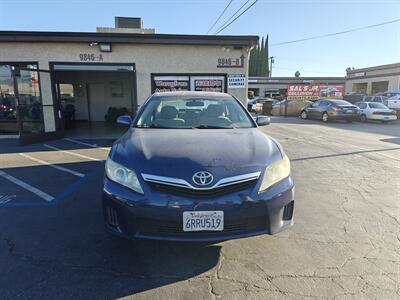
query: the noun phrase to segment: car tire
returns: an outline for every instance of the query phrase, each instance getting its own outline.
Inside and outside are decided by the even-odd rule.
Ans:
[[[365,114],[362,114],[360,117],[360,121],[362,122],[366,122],[367,120],[367,118]]]
[[[324,112],[322,115],[322,121],[325,122],[325,123],[329,121],[329,116],[327,112]]]
[[[303,110],[300,115],[300,117],[304,120],[308,118],[307,113],[307,112]]]

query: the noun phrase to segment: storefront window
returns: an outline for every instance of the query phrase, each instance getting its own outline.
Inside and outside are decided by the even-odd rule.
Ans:
[[[8,65],[0,65],[0,133],[6,133],[10,134],[14,133],[18,133],[18,127],[16,113],[17,104],[14,89],[14,85],[13,80],[11,74],[11,67]]]
[[[38,72],[34,70],[38,66],[31,64],[16,64],[10,65],[0,65],[0,133],[19,133],[19,128],[17,118],[17,109],[19,112],[19,117],[22,124],[22,133],[39,132],[43,131],[43,119],[41,98],[39,84]],[[16,68],[15,77],[17,88],[17,92],[14,88],[14,79],[12,75],[12,68]]]
[[[225,92],[225,75],[204,75],[199,76],[195,75],[183,75],[172,75],[154,76],[152,84],[153,88],[153,92],[180,91],[204,91],[221,92]]]

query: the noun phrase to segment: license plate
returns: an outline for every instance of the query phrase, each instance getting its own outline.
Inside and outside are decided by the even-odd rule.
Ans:
[[[385,120],[389,119],[389,117],[384,117]]]
[[[187,211],[183,213],[183,231],[222,231],[224,228],[224,211]]]
[[[353,113],[353,110],[346,110],[346,113]]]

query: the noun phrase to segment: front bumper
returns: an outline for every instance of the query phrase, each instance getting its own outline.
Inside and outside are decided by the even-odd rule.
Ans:
[[[213,242],[265,234],[275,234],[293,225],[294,190],[294,184],[292,178],[288,177],[270,188],[266,192],[258,193],[258,184],[246,190],[212,198],[186,198],[152,190],[148,195],[139,195],[105,178],[103,192],[103,209],[106,229],[113,234],[128,238],[132,238],[180,241],[200,241]],[[183,232],[183,211],[195,211],[224,210],[224,231]]]

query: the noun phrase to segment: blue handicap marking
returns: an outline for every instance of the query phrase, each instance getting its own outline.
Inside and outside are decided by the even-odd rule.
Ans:
[[[0,195],[0,207],[7,207],[30,206],[53,206],[58,204],[68,196],[75,192],[78,188],[90,178],[96,174],[91,172],[90,174],[86,175],[68,186],[59,194],[50,201],[39,201],[35,200],[19,201],[15,201],[17,197],[16,195]]]

